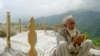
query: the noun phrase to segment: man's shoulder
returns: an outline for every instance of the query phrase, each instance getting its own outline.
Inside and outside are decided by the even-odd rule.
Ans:
[[[61,34],[66,34],[67,31],[66,28],[63,28],[59,30],[58,33]],[[80,32],[77,28],[76,31],[77,33],[81,33]]]
[[[67,29],[63,28],[58,31],[59,34],[63,34],[66,30]]]

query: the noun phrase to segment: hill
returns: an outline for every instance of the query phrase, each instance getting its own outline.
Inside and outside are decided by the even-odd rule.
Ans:
[[[76,21],[76,23],[78,27],[81,31],[82,32],[88,33],[88,34],[92,36],[90,37],[100,37],[100,29],[99,31],[100,27],[100,24],[99,26],[100,22],[99,23],[100,19],[100,12],[88,11],[69,11],[68,13],[72,14]],[[56,15],[45,17],[41,17],[36,19],[36,23],[39,24],[44,24],[45,21],[48,25],[58,24],[61,24],[62,22],[63,17],[64,19],[64,15],[65,17],[67,13],[63,13],[63,14]]]

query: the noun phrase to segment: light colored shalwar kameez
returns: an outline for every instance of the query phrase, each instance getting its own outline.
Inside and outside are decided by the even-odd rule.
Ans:
[[[73,36],[80,34],[78,30],[74,29],[73,31],[69,31],[70,30],[63,28],[65,29],[60,30],[57,36],[57,47],[53,54],[53,56],[87,56],[90,49],[92,45],[92,41],[90,40],[85,40],[80,46],[76,45],[76,46],[77,47],[73,46],[73,44],[71,40]],[[68,33],[68,31],[70,35],[69,37]],[[66,33],[66,31],[67,31],[67,32]]]

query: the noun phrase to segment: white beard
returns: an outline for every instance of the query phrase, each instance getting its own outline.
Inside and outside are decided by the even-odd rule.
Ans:
[[[69,30],[67,27],[67,30],[69,33],[71,37],[77,36],[76,35],[76,28],[72,29],[74,30]]]

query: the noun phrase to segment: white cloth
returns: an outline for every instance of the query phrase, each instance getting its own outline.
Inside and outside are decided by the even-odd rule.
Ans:
[[[61,41],[59,45],[57,47],[56,52],[56,56],[74,56],[72,55],[77,56],[87,56],[90,49],[92,45],[92,41],[91,40],[87,40],[82,43],[82,47],[80,47],[78,54],[71,54],[69,50],[68,45],[66,41]]]
[[[71,36],[71,37],[67,35],[68,37],[68,41],[66,41],[64,37],[62,35],[58,34],[57,37],[57,42],[59,43],[56,50],[56,56],[74,56],[72,55],[81,56],[86,56],[88,54],[89,50],[92,45],[92,41],[91,40],[87,40],[82,43],[81,46],[75,46],[77,47],[73,46],[73,44],[71,40],[72,37],[76,36],[76,32],[77,30],[76,29],[72,30],[71,31],[67,29],[69,33]],[[71,52],[74,52],[74,54],[71,54]],[[79,33],[80,35],[80,32]],[[77,53],[77,54],[76,55],[76,53]]]

